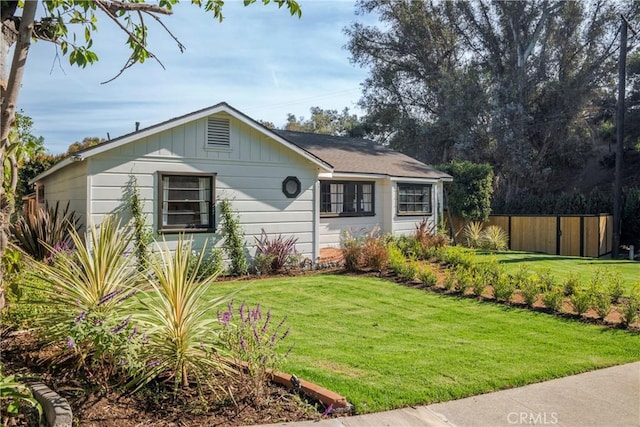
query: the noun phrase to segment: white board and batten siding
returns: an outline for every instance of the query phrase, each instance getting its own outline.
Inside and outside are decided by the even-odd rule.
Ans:
[[[60,171],[55,175],[44,178],[38,185],[44,186],[44,198],[42,201],[53,207],[58,203],[60,209],[64,209],[69,202],[69,211],[75,211],[80,224],[84,227],[87,223],[87,219],[85,214],[87,211],[87,181],[86,177],[87,169],[87,164],[83,162],[77,162],[72,164]]]
[[[314,219],[314,187],[317,180],[317,166],[266,135],[223,113],[218,115],[230,121],[229,147],[207,145],[207,118],[198,119],[104,152],[87,159],[90,188],[90,201],[89,211],[92,220],[97,223],[106,215],[121,210],[123,206],[123,192],[132,174],[136,177],[148,223],[153,224],[155,233],[158,228],[158,172],[183,173],[215,173],[215,200],[229,199],[233,210],[239,214],[240,222],[245,232],[248,246],[253,247],[263,228],[271,237],[280,234],[286,237],[294,235],[299,238],[296,247],[297,251],[310,258],[315,256],[314,239],[316,231]],[[219,203],[216,203],[215,233],[193,233],[196,247],[201,247],[205,240],[219,244]],[[301,181],[301,192],[296,198],[287,198],[282,191],[282,182],[288,176],[295,176]],[[173,249],[178,234],[166,234],[156,237],[161,241],[163,236]]]

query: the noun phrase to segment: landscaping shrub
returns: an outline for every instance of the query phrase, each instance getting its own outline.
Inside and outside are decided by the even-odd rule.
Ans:
[[[69,204],[61,211],[58,203],[53,207],[47,206],[44,208],[39,208],[33,213],[22,216],[14,223],[10,224],[10,231],[17,246],[19,247],[37,261],[43,261],[50,257],[53,248],[63,249],[70,248],[73,242],[70,236],[70,232],[79,230],[78,218],[75,211],[69,211]]]
[[[387,246],[388,254],[388,259],[389,267],[395,274],[399,275],[407,261],[405,255],[399,247],[392,243]]]
[[[386,268],[388,261],[388,255],[386,238],[380,234],[378,226],[375,226],[370,232],[365,235],[361,247],[360,261],[363,268],[368,268],[379,272]]]
[[[579,275],[575,272],[571,272],[566,278],[564,282],[563,288],[563,292],[565,296],[570,296],[574,294],[578,288],[580,283],[580,279]]]
[[[456,278],[455,273],[451,270],[446,270],[445,272],[444,285],[445,289],[449,291],[455,291],[457,287]]]
[[[591,306],[592,294],[588,291],[584,289],[576,289],[570,299],[575,312],[579,315],[581,315],[587,312]]]
[[[295,245],[298,241],[298,237],[292,236],[285,238],[280,234],[274,238],[270,238],[263,228],[260,239],[256,238],[256,258],[261,258],[258,264],[262,264],[262,269],[267,271],[260,271],[263,273],[275,273],[279,272],[286,267],[295,263],[296,258],[296,250]]]
[[[400,249],[406,258],[411,258],[416,259],[421,258],[422,252],[422,248],[420,242],[413,236],[402,235],[404,236],[398,236],[393,239],[394,244]]]
[[[619,309],[621,316],[622,324],[627,327],[636,321],[638,317],[640,309],[640,282],[625,298],[622,299]]]
[[[564,297],[563,289],[559,286],[556,285],[551,287],[547,287],[543,295],[543,302],[547,308],[555,312],[560,312],[562,308]]]
[[[476,263],[476,258],[474,252],[466,248],[459,246],[446,246],[438,249],[435,255],[438,260],[447,264],[450,266],[460,266],[470,268]]]
[[[622,278],[619,274],[608,273],[608,292],[611,298],[611,303],[618,303],[620,299],[624,293],[624,289],[622,283]]]
[[[222,250],[219,248],[213,248],[205,255],[199,251],[193,250],[189,259],[188,272],[189,275],[194,275],[199,281],[210,276],[219,276],[224,270],[224,262]],[[200,264],[198,266],[198,260],[200,260]]]
[[[604,320],[611,310],[611,297],[608,293],[604,292],[599,292],[591,296],[591,306],[596,312],[600,318]]]
[[[340,238],[340,242],[342,254],[344,261],[344,266],[347,271],[354,272],[358,271],[361,261],[361,245],[358,239],[350,228],[349,228],[342,231]]]
[[[556,280],[549,268],[545,268],[537,271],[539,285],[542,292],[546,292],[555,289],[557,285]]]
[[[497,300],[502,301],[509,302],[511,298],[515,291],[516,286],[509,275],[503,273],[498,275],[496,279],[493,283],[494,296]]]
[[[520,287],[520,293],[524,300],[525,304],[529,307],[533,307],[535,303],[540,292],[540,287],[537,275],[533,275],[526,278]]]
[[[79,313],[66,329],[66,351],[74,355],[77,359],[84,376],[89,382],[97,386],[107,394],[110,389],[111,385],[122,386],[126,384],[131,376],[144,369],[144,364],[139,356],[141,347],[146,344],[144,336],[131,321],[131,315],[124,317],[115,310],[107,312],[100,312],[94,309]],[[96,308],[108,302],[106,298]],[[115,294],[112,299],[117,299]]]
[[[215,275],[198,280],[194,271],[198,271],[202,256],[206,251],[206,246],[196,262],[196,269],[189,269],[193,241],[185,240],[181,235],[173,252],[166,244],[160,245],[159,250],[151,254],[149,265],[152,273],[145,278],[150,291],[141,294],[139,300],[144,309],[138,315],[138,320],[147,332],[148,342],[142,349],[146,367],[138,374],[132,383],[140,388],[156,377],[160,377],[172,379],[176,390],[180,387],[186,387],[194,380],[199,388],[204,384],[215,387],[211,380],[216,374],[227,371],[226,363],[209,355],[220,351],[215,319],[211,318],[210,311],[230,298],[227,294],[209,298],[205,296],[216,280]]]
[[[431,266],[427,264],[423,264],[419,269],[417,275],[419,280],[428,287],[432,287],[437,285],[437,277],[436,273],[432,270]]]
[[[398,274],[401,277],[409,281],[413,281],[416,280],[421,269],[421,265],[418,261],[414,260],[410,260],[401,265]]]
[[[509,236],[503,229],[495,225],[491,225],[482,231],[480,242],[481,246],[485,249],[500,251],[506,250],[508,247]]]
[[[267,386],[270,380],[270,371],[277,372],[291,350],[292,345],[286,353],[278,352],[278,347],[289,334],[289,329],[284,327],[286,317],[276,324],[269,310],[264,317],[259,304],[254,308],[249,307],[243,302],[236,311],[233,302],[229,302],[226,311],[222,312],[218,311],[217,319],[221,328],[220,339],[223,346],[229,353],[234,365],[238,368],[233,376],[229,378],[237,388],[241,389],[252,401],[258,407],[268,404],[269,390]]]
[[[466,246],[472,248],[479,248],[482,246],[483,232],[483,226],[482,222],[477,221],[473,221],[465,225],[463,230],[463,234],[465,241]]]
[[[221,233],[224,243],[223,247],[226,252],[231,264],[229,271],[230,275],[246,275],[249,267],[245,251],[245,234],[238,217],[232,210],[231,203],[228,199],[222,199],[220,203]]]
[[[463,266],[459,266],[456,270],[456,277],[458,285],[458,289],[463,295],[469,289],[473,288],[474,281],[474,277],[471,271],[467,268]]]
[[[114,310],[121,298],[135,288],[139,279],[132,257],[125,256],[133,237],[131,229],[120,229],[120,221],[116,218],[106,215],[99,226],[92,225],[88,228],[88,242],[73,229],[70,234],[75,249],[73,253],[59,252],[55,258],[55,262],[52,266],[41,262],[34,262],[32,266],[33,276],[30,276],[45,294],[47,304],[54,309],[44,320],[48,338],[55,339],[64,337],[68,325],[80,312],[106,314]],[[50,251],[54,249],[47,246]]]
[[[449,238],[445,233],[441,232],[433,227],[429,227],[428,223],[425,218],[416,224],[415,240],[420,244],[421,253],[419,254],[421,259],[427,259],[430,253],[430,249],[443,247],[449,244]]]

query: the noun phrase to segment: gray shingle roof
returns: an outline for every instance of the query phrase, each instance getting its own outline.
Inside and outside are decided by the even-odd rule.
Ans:
[[[451,179],[450,175],[435,169],[413,158],[385,147],[372,141],[358,138],[340,137],[309,133],[280,130],[276,130],[275,133],[333,166],[335,173],[354,173],[377,174],[399,177],[443,179]]]

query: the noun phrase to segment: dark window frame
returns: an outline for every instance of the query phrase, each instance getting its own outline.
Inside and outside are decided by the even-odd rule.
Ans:
[[[433,214],[433,184],[402,183],[397,183],[396,208],[398,216],[429,216]],[[427,201],[418,202],[416,201],[401,201],[403,190],[422,190],[426,188],[428,189],[428,196]],[[428,210],[416,210],[415,207],[424,203],[428,204]],[[405,194],[406,197],[412,196],[416,197],[416,193],[411,194]],[[402,210],[402,205],[405,205],[406,209]],[[412,210],[408,210],[410,206],[414,206]]]
[[[180,233],[184,232],[191,233],[202,233],[215,231],[215,199],[216,173],[173,172],[163,171],[157,171],[158,187],[158,197],[157,216],[158,232],[163,234]],[[208,226],[189,226],[188,224],[168,225],[163,225],[164,187],[164,177],[185,177],[210,178],[209,210],[208,221]]]
[[[352,217],[375,216],[375,181],[353,181],[343,180],[339,181],[329,180],[320,180],[320,217]],[[336,203],[332,202],[330,189],[332,184],[342,185],[342,193],[335,193],[343,195],[342,201],[336,202],[343,206],[343,212],[338,212],[326,211],[327,207],[331,208]],[[370,211],[364,210],[365,201],[364,196],[363,185],[371,185],[371,199],[370,203],[371,207]],[[347,205],[343,197],[348,194],[355,196],[355,210],[351,211],[345,211],[344,209]]]

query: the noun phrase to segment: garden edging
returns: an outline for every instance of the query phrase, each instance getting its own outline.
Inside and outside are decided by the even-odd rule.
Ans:
[[[47,421],[47,425],[51,427],[71,427],[73,419],[71,408],[67,400],[62,397],[44,384],[39,382],[33,382],[28,384],[35,398],[41,405]]]

